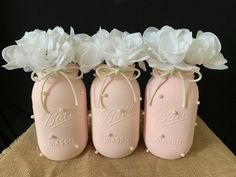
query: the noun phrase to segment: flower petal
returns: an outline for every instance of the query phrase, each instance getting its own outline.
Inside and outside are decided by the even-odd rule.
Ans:
[[[215,57],[210,60],[208,60],[204,63],[203,64],[204,66],[210,69],[214,69],[221,70],[229,68],[225,65],[227,62],[227,61],[221,53],[219,53],[219,54],[215,56]]]

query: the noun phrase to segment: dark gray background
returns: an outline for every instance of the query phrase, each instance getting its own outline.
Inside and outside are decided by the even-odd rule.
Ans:
[[[160,1],[156,0],[151,1],[145,0],[140,1],[130,0],[103,0],[97,1],[87,0],[82,1],[40,0],[36,1],[32,0],[1,0],[0,13],[0,36],[0,50],[9,45],[14,44],[14,41],[22,37],[25,31],[30,31],[36,28],[45,30],[58,26],[62,26],[68,33],[70,26],[74,26],[76,33],[82,33],[94,34],[100,26],[108,30],[115,28],[132,32],[143,32],[148,26],[154,26],[159,28],[167,24],[177,28],[188,28],[196,34],[197,30],[210,31],[216,34],[222,42],[222,52],[228,61],[229,69],[224,71],[214,71],[202,68],[203,79],[198,83],[199,87],[201,104],[198,112],[201,117],[216,134],[230,149],[236,153],[236,91],[235,80],[236,55],[235,51],[236,33],[236,18],[235,13],[236,5],[235,1],[206,1],[201,0],[195,1],[182,1],[164,0]],[[32,113],[31,102],[31,91],[33,83],[30,79],[30,73],[26,73],[22,70],[8,71],[1,67],[0,72],[0,151],[5,148],[31,124],[32,120],[29,118]],[[143,75],[138,79],[143,95],[146,83],[150,77],[149,72],[141,74]],[[88,74],[83,78],[88,92],[92,79],[92,74]],[[0,65],[5,64],[1,58]]]

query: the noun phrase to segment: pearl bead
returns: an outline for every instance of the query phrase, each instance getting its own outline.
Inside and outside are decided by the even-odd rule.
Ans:
[[[54,135],[50,134],[49,137],[51,139],[56,139],[57,138],[56,135]]]
[[[159,100],[160,99],[164,98],[164,95],[160,94],[161,95],[158,95]]]
[[[183,153],[180,154],[181,157],[185,157],[185,154]]]
[[[108,97],[108,95],[109,94],[105,93],[101,96],[106,97]]]
[[[175,115],[178,115],[178,111],[175,110],[171,112]]]
[[[114,135],[112,133],[108,133],[106,134],[108,137],[112,137]]]
[[[166,135],[162,134],[161,133],[160,138],[164,138],[165,136]]]

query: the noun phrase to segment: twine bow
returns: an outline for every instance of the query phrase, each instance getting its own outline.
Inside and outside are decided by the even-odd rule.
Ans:
[[[44,80],[41,89],[41,103],[43,108],[45,112],[49,113],[48,109],[47,109],[45,104],[44,101],[43,96],[44,90],[43,92],[46,83],[49,78],[52,77],[60,75],[64,77],[67,81],[70,86],[74,97],[76,107],[77,105],[78,107],[78,102],[76,94],[75,89],[70,79],[81,79],[83,76],[83,72],[80,71],[80,75],[78,76],[73,77],[71,76],[67,76],[68,73],[69,75],[72,71],[73,70],[79,70],[81,69],[77,66],[70,66],[64,69],[56,70],[47,70],[46,72],[42,72],[42,77],[39,78],[38,75],[38,73],[34,72],[31,73],[31,79],[36,82],[38,82]]]
[[[198,76],[196,79],[192,79],[184,78],[183,74],[180,70],[176,69],[164,71],[161,71],[155,68],[154,68],[152,73],[154,77],[159,77],[163,79],[161,81],[154,91],[149,102],[149,105],[152,106],[152,103],[155,96],[159,88],[168,80],[169,76],[176,76],[180,78],[182,82],[183,94],[183,99],[182,106],[185,110],[187,107],[186,103],[187,97],[186,93],[185,80],[191,82],[197,82],[201,80],[202,76],[200,72],[198,71],[189,71],[190,73],[197,74]]]
[[[103,109],[104,107],[102,100],[103,94],[107,85],[106,82],[108,76],[110,76],[115,75],[115,76],[119,75],[123,77],[126,80],[130,87],[133,95],[134,102],[138,101],[137,100],[137,97],[135,93],[134,89],[130,81],[130,80],[134,80],[138,78],[139,77],[141,73],[140,73],[139,69],[132,67],[123,68],[115,67],[109,67],[106,65],[102,65],[98,67],[97,67],[96,71],[96,75],[99,76],[104,77],[102,81],[102,83],[101,90],[99,95],[98,106],[102,105]]]

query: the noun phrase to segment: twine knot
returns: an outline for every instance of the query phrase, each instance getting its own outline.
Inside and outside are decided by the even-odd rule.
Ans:
[[[134,80],[138,78],[141,75],[140,70],[134,67],[121,68],[117,67],[110,67],[106,65],[102,65],[98,67],[97,67],[96,71],[96,75],[99,76],[104,77],[102,81],[101,91],[100,91],[98,103],[99,107],[101,103],[102,107],[104,107],[102,100],[103,95],[105,88],[108,85],[104,82],[106,82],[108,76],[110,76],[115,75],[115,76],[119,75],[123,77],[126,80],[130,87],[133,95],[134,102],[138,101],[137,100],[137,97],[135,93],[134,89],[130,81],[130,80]]]
[[[70,86],[74,97],[76,107],[77,105],[78,107],[78,102],[76,94],[75,89],[70,79],[81,79],[83,76],[83,72],[81,72],[79,66],[70,66],[64,69],[54,70],[50,70],[44,71],[42,72],[42,76],[43,77],[39,78],[38,73],[34,72],[31,73],[31,79],[36,82],[38,82],[44,80],[43,83],[41,90],[41,103],[43,108],[45,112],[49,113],[49,112],[46,106],[43,98],[44,92],[44,87],[47,81],[50,77],[54,77],[60,75],[64,77],[67,81]],[[72,73],[73,69],[74,71],[75,69],[79,71],[80,72],[79,76],[74,76],[74,77],[66,75]]]
[[[201,80],[202,76],[200,72],[196,70],[197,71],[189,71],[189,73],[196,74],[199,76],[195,79],[192,79],[184,78],[183,74],[180,70],[176,69],[169,70],[165,71],[157,70],[159,69],[154,68],[152,74],[154,77],[158,77],[162,78],[161,82],[157,86],[153,93],[149,102],[149,105],[152,106],[152,103],[155,96],[159,88],[168,80],[169,76],[176,76],[180,78],[182,82],[183,94],[183,99],[182,106],[185,110],[187,107],[186,102],[187,98],[185,84],[185,80],[191,82],[197,82]]]

